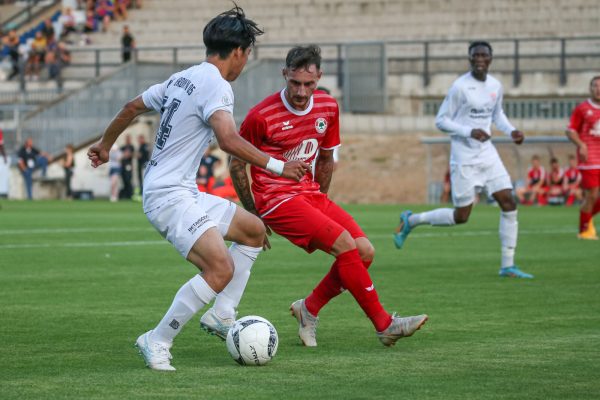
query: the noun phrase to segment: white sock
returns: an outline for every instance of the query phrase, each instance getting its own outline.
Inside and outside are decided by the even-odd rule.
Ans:
[[[170,345],[175,337],[180,332],[182,328],[202,307],[211,301],[217,295],[214,291],[200,275],[196,275],[183,285],[176,294],[172,304],[162,319],[152,333],[152,339],[156,341]]]
[[[502,268],[514,266],[514,258],[517,241],[518,231],[517,210],[508,212],[501,212],[499,227],[499,232],[501,244],[501,266]]]
[[[411,228],[420,225],[427,224],[435,226],[451,226],[456,224],[454,218],[454,209],[448,208],[441,208],[425,212],[411,215],[409,218],[409,223]]]
[[[229,252],[233,260],[235,268],[234,274],[232,279],[226,287],[217,296],[213,307],[217,315],[222,318],[235,318],[237,308],[239,304],[250,276],[250,271],[262,248],[257,248],[234,243],[229,247]]]

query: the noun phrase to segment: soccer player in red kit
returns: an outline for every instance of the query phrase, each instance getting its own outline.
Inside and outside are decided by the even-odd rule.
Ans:
[[[380,341],[387,346],[393,345],[399,338],[410,336],[428,320],[427,315],[400,317],[386,312],[379,301],[377,292],[367,270],[374,256],[374,248],[362,230],[350,215],[328,198],[327,194],[331,180],[334,162],[333,150],[340,145],[338,105],[334,98],[316,88],[322,73],[320,69],[321,58],[319,46],[310,45],[305,47],[294,47],[288,53],[283,71],[286,88],[268,97],[250,110],[240,129],[240,134],[259,149],[280,160],[301,160],[309,164],[315,161],[314,171],[309,171],[298,183],[251,167],[252,184],[251,191],[244,161],[234,158],[230,165],[230,172],[239,197],[245,208],[261,217],[265,225],[309,253],[318,249],[334,256],[335,260],[329,272],[308,297],[294,302],[289,309],[299,322],[299,335],[305,346],[316,346],[316,328],[319,310],[334,297],[347,288],[373,323]]]
[[[580,201],[582,198],[581,182],[582,176],[580,171],[577,167],[577,158],[573,155],[569,155],[568,159],[569,163],[568,167],[565,171],[565,189],[566,205],[569,206],[573,205],[576,201]]]
[[[536,199],[539,205],[545,205],[545,194],[546,174],[545,169],[541,166],[539,156],[534,155],[531,160],[531,166],[527,173],[527,182],[526,186],[517,189],[516,194],[521,204],[533,204]]]
[[[579,239],[598,240],[592,217],[600,211],[599,189],[600,185],[600,75],[591,79],[590,86],[590,98],[576,107],[572,113],[570,123],[566,132],[567,136],[577,147],[579,165],[582,175],[582,188],[584,192],[584,200],[580,210]]]

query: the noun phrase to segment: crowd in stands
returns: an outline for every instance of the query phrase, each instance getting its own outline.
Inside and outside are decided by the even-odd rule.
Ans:
[[[78,0],[76,10],[67,7],[62,12],[58,11],[32,28],[20,34],[13,29],[5,33],[0,31],[1,41],[0,59],[5,67],[7,80],[11,80],[19,76],[22,71],[27,80],[39,80],[42,75],[50,80],[56,80],[60,88],[62,83],[61,76],[61,70],[71,62],[71,55],[67,47],[76,43],[83,45],[91,43],[90,33],[107,30],[112,20],[125,20],[129,17],[127,10],[132,7],[141,8],[142,0]],[[128,55],[134,45],[132,36],[127,31]]]

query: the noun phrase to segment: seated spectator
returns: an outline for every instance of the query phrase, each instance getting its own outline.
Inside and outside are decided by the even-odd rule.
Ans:
[[[48,154],[39,150],[33,146],[33,139],[30,137],[26,139],[25,143],[18,152],[18,166],[24,179],[25,186],[27,193],[27,198],[32,201],[33,172],[37,169],[41,169],[43,178],[46,174],[46,169],[51,158]]]
[[[60,38],[63,39],[67,37],[71,33],[76,32],[76,21],[71,9],[71,8],[67,7],[62,14],[60,19],[62,24],[62,29]]]
[[[34,80],[38,80],[39,78],[41,66],[44,62],[46,52],[47,44],[47,40],[41,31],[37,31],[34,39],[31,43],[31,50],[27,62],[26,73],[29,78]]]
[[[99,0],[96,4],[95,14],[98,22],[102,23],[102,31],[105,32],[108,30],[111,21],[114,17],[115,9],[114,4],[109,0]]]
[[[44,20],[44,24],[41,30],[44,36],[47,40],[49,42],[55,40],[55,31],[52,20],[50,18],[46,18],[48,19]]]
[[[115,17],[118,19],[127,20],[128,16],[128,14],[127,10],[130,6],[130,1],[128,0],[115,0]]]
[[[93,9],[88,9],[86,12],[86,17],[84,25],[84,32],[87,33],[96,32],[97,30],[97,20],[94,12]]]
[[[547,181],[546,186],[547,194],[546,198],[548,204],[555,205],[560,205],[564,204],[565,182],[565,178],[563,169],[560,166],[559,162],[557,158],[553,157],[550,161],[550,171],[547,176]]]
[[[546,173],[544,169],[540,164],[540,160],[538,156],[534,155],[531,160],[532,164],[527,175],[527,182],[526,186],[517,189],[516,194],[521,204],[529,205],[533,204],[536,199],[538,200],[538,204],[542,205],[545,204],[545,191]]]
[[[575,202],[580,203],[583,198],[583,194],[581,186],[582,175],[580,171],[577,166],[578,164],[576,157],[573,155],[569,155],[568,159],[569,161],[569,165],[565,172],[565,194],[566,200],[565,204],[569,206],[573,205]]]
[[[20,73],[19,61],[20,55],[19,51],[20,41],[19,37],[15,30],[10,30],[8,34],[2,38],[3,45],[8,49],[6,50],[10,58],[11,64],[11,72],[7,79],[10,80],[12,79]]]
[[[49,79],[55,79],[59,87],[62,87],[62,69],[70,63],[71,59],[71,55],[64,42],[60,42],[54,47],[48,47],[45,61],[48,68]]]

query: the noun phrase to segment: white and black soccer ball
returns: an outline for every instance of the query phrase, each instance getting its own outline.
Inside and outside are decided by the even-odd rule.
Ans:
[[[270,361],[276,354],[278,346],[278,335],[276,330],[272,324],[267,320],[258,316],[246,316],[237,320],[228,332],[226,340],[227,349],[234,360],[241,365],[264,365]]]

